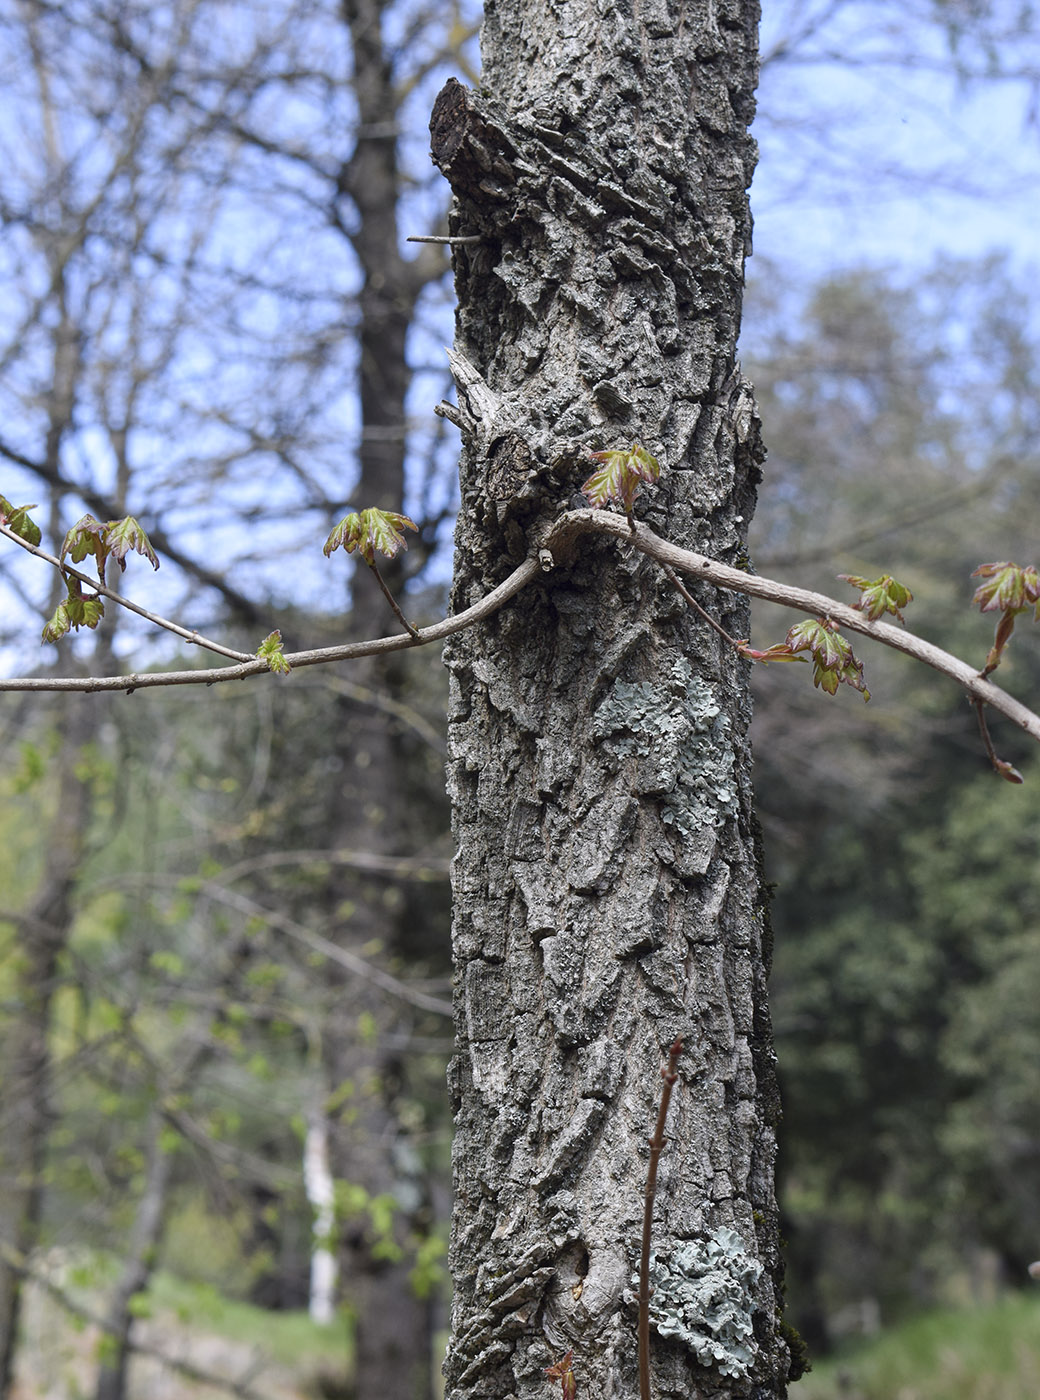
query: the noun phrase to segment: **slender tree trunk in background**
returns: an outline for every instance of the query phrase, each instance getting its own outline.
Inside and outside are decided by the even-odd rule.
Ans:
[[[626,549],[584,543],[546,575],[544,586],[451,642],[450,778],[458,846],[454,877],[458,1052],[450,1073],[456,1116],[452,1334],[446,1368],[449,1400],[547,1393],[543,1369],[570,1348],[579,1396],[637,1395],[637,1321],[631,1285],[639,1254],[642,1199],[664,1050],[678,1033],[685,1039],[657,1190],[655,1307],[681,1317],[671,1338],[651,1335],[656,1395],[783,1397],[789,1360],[779,1321],[780,1262],[773,1182],[777,1096],[766,996],[769,944],[752,827],[746,664],[690,613],[654,566]],[[734,362],[749,219],[757,8],[753,0],[708,3],[490,0],[483,37],[484,77],[478,94],[449,82],[433,110],[433,154],[455,191],[451,231],[482,238],[456,250],[457,350],[485,377],[487,393],[460,393],[463,445],[454,606],[459,610],[503,579],[593,469],[587,451],[642,442],[661,459],[665,474],[636,510],[675,541],[730,561],[741,551],[761,453],[751,399]],[[702,600],[733,635],[749,634],[744,603],[705,587]],[[703,1277],[713,1260],[733,1314]]]
[[[353,203],[356,219],[349,236],[361,266],[358,386],[361,416],[360,472],[352,507],[403,510],[405,490],[405,400],[410,380],[405,341],[425,275],[400,254],[396,212],[402,184],[397,151],[398,96],[383,34],[384,0],[343,0],[343,14],[351,33],[359,138],[339,182]],[[360,1017],[369,1010],[383,1033],[389,1028],[384,999],[354,981],[344,988],[344,1011],[355,1022],[326,1040],[331,1084],[353,1083],[346,1123],[333,1133],[330,1142],[335,1175],[376,1195],[393,1194],[402,1204],[395,1226],[396,1244],[401,1248],[422,1215],[424,1192],[409,1168],[415,1162],[394,1108],[395,1069],[386,1056],[359,1034]],[[397,1260],[378,1244],[365,1218],[349,1221],[344,1238],[344,1290],[356,1314],[355,1393],[359,1400],[427,1400],[431,1392],[432,1331],[430,1303],[417,1297],[408,1277],[415,1261],[404,1247]],[[338,701],[335,720],[342,777],[330,822],[336,845],[380,853],[397,853],[398,751],[384,714],[353,701]],[[399,908],[384,880],[353,877],[333,881],[334,903],[348,902],[352,911],[337,937],[392,952],[398,939]],[[352,579],[349,634],[361,638],[385,629],[392,618],[372,573],[360,563]],[[350,681],[392,696],[398,688],[399,661],[374,659],[349,671]],[[381,570],[397,595],[403,571],[391,562]]]
[[[122,1263],[121,1273],[107,1311],[108,1330],[105,1335],[94,1400],[126,1400],[131,1334],[134,1321],[132,1298],[146,1290],[155,1267],[165,1224],[168,1189],[173,1158],[162,1142],[164,1119],[162,1105],[157,1102],[148,1117],[144,1182],[127,1251]]]
[[[46,840],[47,866],[31,903],[17,919],[17,986],[11,994],[11,1012],[4,1027],[0,1056],[4,1068],[0,1081],[0,1244],[5,1249],[0,1255],[0,1397],[8,1396],[12,1384],[21,1306],[22,1279],[12,1262],[29,1256],[37,1243],[43,1195],[43,1171],[52,1116],[50,1016],[59,976],[59,961],[71,931],[73,893],[83,857],[91,803],[90,782],[77,774],[83,744],[92,736],[97,715],[95,702],[75,703],[63,705],[59,725],[62,738],[58,762],[56,813]]]

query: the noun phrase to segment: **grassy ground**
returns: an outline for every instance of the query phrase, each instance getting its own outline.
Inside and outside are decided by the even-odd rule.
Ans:
[[[933,1312],[886,1332],[834,1359],[815,1363],[813,1371],[791,1388],[791,1400],[1036,1400],[1040,1393],[1040,1288],[1030,1293],[1011,1295],[997,1303],[966,1310]]]
[[[338,1387],[349,1372],[351,1353],[350,1330],[345,1318],[325,1328],[312,1323],[306,1313],[273,1313],[225,1298],[213,1285],[186,1282],[168,1273],[158,1273],[141,1308],[134,1333],[141,1342],[210,1374],[249,1384],[270,1400],[310,1400],[329,1391],[323,1381]],[[75,1400],[93,1393],[102,1341],[98,1329],[73,1317],[48,1293],[32,1283],[26,1290],[21,1344],[16,1360],[16,1398],[20,1400]],[[201,1385],[151,1357],[135,1355],[130,1368],[130,1394],[156,1400],[227,1400],[228,1389]],[[48,1260],[45,1274],[75,1302],[97,1313],[107,1289],[110,1259],[84,1250],[73,1259]]]

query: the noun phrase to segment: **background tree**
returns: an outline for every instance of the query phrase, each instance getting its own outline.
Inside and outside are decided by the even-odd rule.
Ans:
[[[23,106],[6,133],[11,154],[4,196],[6,248],[25,292],[7,348],[8,460],[53,491],[56,540],[85,505],[102,519],[136,508],[150,524],[163,513],[160,548],[182,571],[186,595],[211,588],[251,629],[290,593],[284,565],[301,526],[316,537],[345,507],[345,484],[402,507],[408,432],[406,338],[424,288],[444,271],[443,253],[409,261],[398,250],[395,203],[410,187],[398,154],[401,111],[421,93],[424,78],[467,34],[454,7],[396,15],[409,40],[400,45],[383,34],[383,6],[285,6],[265,13],[242,10],[229,28],[210,5],[173,5],[159,25],[153,8],[96,4],[74,7],[28,6],[4,19],[8,52],[20,61]],[[326,784],[325,810],[300,824],[306,848],[365,852],[372,844],[374,805],[417,785],[389,771],[395,743],[380,727],[388,709],[409,713],[393,694],[394,673],[375,670],[341,683],[338,747],[311,762],[350,760],[351,775],[367,774],[368,794],[355,778],[343,798]],[[366,883],[354,925],[335,934],[351,945],[391,945],[406,899],[392,901],[395,867],[390,859]],[[428,434],[425,455],[412,453],[414,491],[425,533],[417,565],[436,547],[440,508],[431,474],[435,438]],[[50,402],[61,398],[60,440],[39,413],[38,394],[49,335],[57,347]],[[429,1334],[397,1321],[396,1354],[411,1345],[424,1390],[429,1384]],[[385,1256],[374,1265],[398,1297],[409,1298],[413,1252],[401,1250],[396,1269]],[[356,424],[361,483],[345,483],[341,460],[344,420]],[[389,1185],[343,1151],[335,1165],[344,1181],[363,1177],[371,1197]],[[208,514],[206,552],[224,567],[195,562],[187,529]],[[385,1000],[353,1006],[355,1022],[385,1024]],[[319,594],[317,569],[307,585],[294,567],[291,592],[297,605]],[[267,545],[266,577],[241,567],[259,537]],[[316,1036],[323,1046],[359,1044],[341,1015],[335,1032]],[[385,1390],[387,1376],[370,1375],[361,1325],[360,1385]],[[342,1050],[323,1077],[332,1097],[345,1078]],[[359,888],[333,880],[329,908],[338,911]],[[399,844],[408,826],[389,812],[384,829]],[[372,1240],[361,1230],[354,1262],[372,1258]],[[260,196],[265,213],[263,228],[244,213]],[[300,895],[281,889],[278,901],[292,912]],[[360,416],[350,400],[356,354]],[[340,582],[332,591],[338,608],[347,596]],[[355,1121],[348,1142],[365,1139]],[[268,850],[273,831],[254,844]]]

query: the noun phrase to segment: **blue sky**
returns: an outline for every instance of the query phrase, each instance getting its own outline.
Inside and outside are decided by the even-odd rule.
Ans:
[[[800,60],[768,62],[782,31],[813,4],[764,0],[762,35],[764,63],[755,133],[762,153],[751,196],[756,222],[755,248],[760,259],[793,263],[808,275],[869,260],[896,268],[929,263],[941,254],[972,257],[1005,250],[1021,268],[1040,268],[1040,127],[1030,113],[1037,93],[1027,74],[1040,74],[1040,33],[988,51],[978,39],[964,39],[957,58],[964,68],[1013,67],[1024,74],[1016,79],[964,82],[952,73],[948,36],[920,19],[894,19],[884,0],[839,6],[837,16],[802,46]]]

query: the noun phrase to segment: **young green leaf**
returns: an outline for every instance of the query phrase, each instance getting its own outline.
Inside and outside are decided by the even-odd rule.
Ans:
[[[980,675],[985,679],[999,666],[1012,634],[1017,616],[1032,607],[1035,619],[1040,619],[1040,579],[1034,566],[1021,567],[1009,561],[978,566],[971,576],[988,580],[976,589],[972,601],[979,605],[981,612],[1001,610],[1002,615],[997,625],[994,641]]]
[[[852,606],[856,609],[865,612],[870,621],[877,621],[887,613],[895,615],[901,623],[905,621],[901,610],[911,602],[913,596],[909,589],[886,573],[874,581],[852,575],[838,574],[838,578],[861,590],[860,600]]]
[[[96,595],[83,595],[79,579],[67,578],[67,597],[61,602],[43,630],[42,639],[46,642],[55,642],[72,630],[85,626],[91,629],[96,628],[104,615],[104,604],[102,598]]]
[[[121,571],[125,571],[127,553],[134,551],[146,557],[155,569],[159,569],[159,561],[145,533],[137,521],[130,516],[107,522],[100,522],[88,512],[66,534],[60,552],[62,560],[68,555],[74,564],[79,564],[90,555],[94,556],[99,579],[105,583],[105,569],[109,557],[116,558]]]
[[[835,694],[840,683],[845,683],[858,690],[869,700],[869,692],[863,680],[863,667],[854,656],[851,645],[837,630],[836,626],[828,619],[821,618],[797,624],[789,630],[786,641],[793,652],[808,650],[812,659],[814,686],[822,688],[831,695]]]
[[[64,599],[57,607],[54,613],[45,625],[42,631],[42,641],[55,643],[70,631],[73,625],[69,616],[67,603]]]
[[[284,655],[280,629],[275,629],[261,643],[256,653],[257,658],[265,661],[272,672],[284,675],[289,674],[291,667]]]
[[[42,536],[39,526],[26,514],[30,510],[36,508],[35,504],[14,507],[6,498],[0,495],[0,519],[14,533],[35,547],[40,544]]]
[[[867,701],[871,696],[864,682],[862,665],[854,656],[850,643],[838,631],[833,621],[821,618],[807,620],[795,625],[788,631],[785,641],[762,651],[750,647],[746,641],[737,642],[737,651],[755,661],[778,662],[812,660],[814,685],[833,695],[839,684],[844,683],[861,692]],[[809,652],[809,657],[801,656],[801,652]]]
[[[82,563],[89,555],[93,555],[97,561],[99,577],[104,581],[104,565],[109,551],[105,539],[106,526],[88,513],[67,531],[62,544],[59,556],[63,561],[68,554],[74,564]]]
[[[972,602],[979,605],[982,612],[1011,610],[1017,612],[1023,611],[1032,606],[1036,607],[1040,616],[1040,579],[1034,566],[1022,567],[1010,562],[983,564],[973,571],[971,577],[988,580],[976,589]]]
[[[358,513],[352,513],[343,518],[331,532],[322,549],[327,558],[340,546],[349,554],[356,550],[369,565],[373,565],[375,550],[392,559],[407,544],[402,529],[418,530],[418,526],[409,518],[395,512],[370,508]]]
[[[603,508],[610,500],[621,504],[626,514],[630,514],[641,483],[656,483],[660,474],[659,462],[639,443],[634,443],[630,449],[614,449],[590,454],[603,464],[588,479],[581,488],[593,508]]]
[[[105,542],[108,552],[118,561],[121,571],[125,571],[126,566],[125,557],[131,551],[136,552],[148,559],[155,571],[159,568],[159,561],[146,534],[134,517],[127,516],[117,520],[108,522],[105,528]]]

